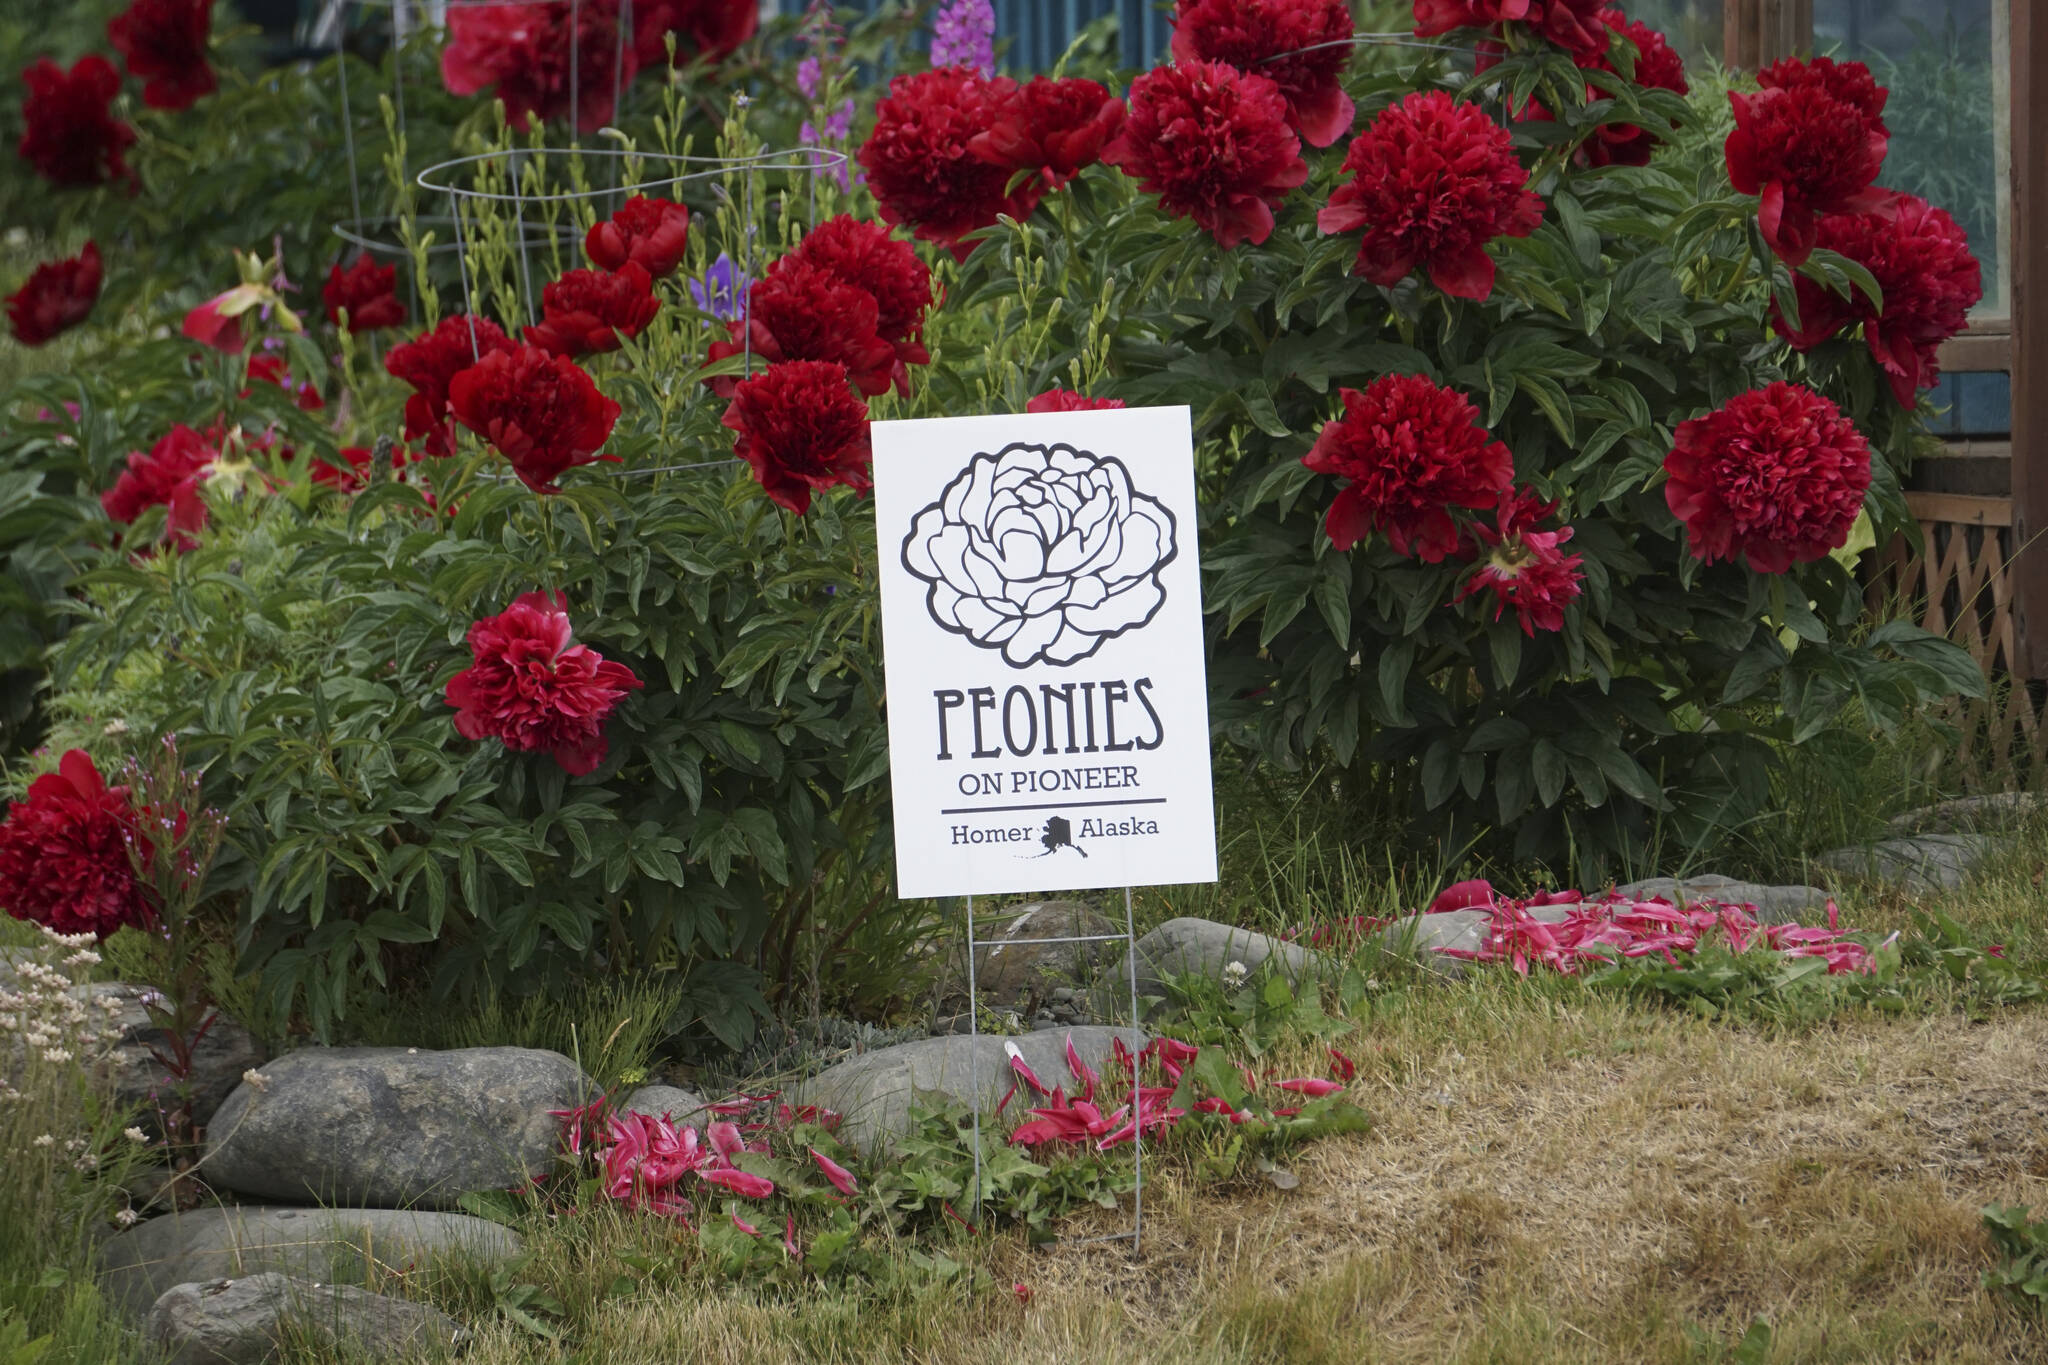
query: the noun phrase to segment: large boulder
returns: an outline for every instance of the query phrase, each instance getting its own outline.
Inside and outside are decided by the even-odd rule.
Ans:
[[[1820,855],[1818,862],[1844,874],[1915,893],[1958,890],[1985,859],[2003,845],[1998,835],[1973,834],[1931,834],[1887,839],[1867,846],[1844,848]]]
[[[101,1285],[110,1301],[134,1318],[141,1318],[164,1292],[176,1286],[275,1271],[322,1283],[362,1279],[372,1266],[395,1270],[437,1258],[486,1262],[509,1260],[523,1249],[520,1237],[501,1225],[464,1214],[403,1210],[231,1206],[191,1210],[147,1220],[106,1240],[99,1249]]]
[[[1900,836],[2008,831],[2022,830],[2040,817],[2048,799],[2035,793],[2003,792],[1956,798],[1902,813],[1887,822],[1887,832]]]
[[[1222,983],[1231,964],[1240,964],[1250,976],[1271,960],[1285,978],[1296,986],[1330,968],[1329,959],[1304,946],[1246,929],[1194,917],[1171,919],[1143,936],[1123,960],[1113,976],[1099,983],[1090,997],[1091,1016],[1099,1020],[1124,1018],[1130,1014],[1131,978],[1135,958],[1136,991],[1140,999],[1167,995],[1169,978],[1205,977]]]
[[[1704,900],[1753,905],[1759,921],[1766,924],[1810,923],[1823,914],[1830,894],[1821,888],[1803,885],[1772,885],[1738,880],[1716,874],[1697,874],[1681,878],[1659,877],[1634,882],[1617,888],[1619,892],[1639,900],[1662,898],[1678,905]]]
[[[1492,913],[1482,907],[1408,915],[1389,924],[1381,931],[1383,941],[1390,950],[1411,954],[1423,966],[1443,976],[1457,977],[1464,973],[1468,961],[1452,954],[1480,951],[1491,934]],[[1570,903],[1529,908],[1527,912],[1537,923],[1560,923],[1578,907]]]
[[[395,1048],[307,1048],[281,1056],[233,1093],[214,1117],[203,1167],[210,1182],[240,1194],[270,1199],[385,1207],[454,1207],[465,1192],[522,1187],[553,1168],[560,1143],[560,1120],[548,1112],[576,1107],[595,1097],[598,1088],[571,1059],[554,1052],[519,1048],[478,1048],[444,1051]]]
[[[353,1287],[314,1282],[269,1271],[248,1277],[177,1285],[166,1291],[149,1310],[144,1336],[163,1353],[163,1365],[256,1365],[274,1359],[288,1342],[345,1352],[348,1359],[386,1361],[419,1359],[457,1345],[465,1334],[457,1321],[434,1307]]]
[[[667,1117],[679,1123],[701,1117],[710,1103],[695,1091],[668,1085],[644,1085],[630,1093],[618,1107],[621,1111],[638,1113],[656,1117]]]
[[[1121,929],[1092,907],[1077,901],[1040,901],[1016,907],[998,924],[977,927],[976,986],[980,1002],[996,1006],[1021,1006],[1028,1009],[1050,998],[1055,989],[1082,987],[1118,957],[1117,944],[1104,936],[1121,935]],[[1095,941],[1040,942],[1047,939],[1091,939]]]
[[[1005,1045],[1014,1043],[1026,1064],[1049,1085],[1069,1083],[1065,1047],[1069,1038],[1084,1064],[1101,1071],[1112,1054],[1114,1038],[1121,1037],[1134,1052],[1146,1043],[1141,1030],[1089,1026],[1064,1031],[1050,1030],[1009,1037],[993,1035],[932,1037],[883,1048],[833,1065],[797,1087],[795,1103],[823,1105],[845,1116],[839,1136],[865,1149],[911,1130],[910,1108],[920,1092],[930,1092],[961,1103],[993,1106],[1015,1079]]]

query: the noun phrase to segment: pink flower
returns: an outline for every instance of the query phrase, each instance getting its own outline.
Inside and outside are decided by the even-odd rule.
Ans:
[[[1474,535],[1492,548],[1454,600],[1461,602],[1487,589],[1495,595],[1495,621],[1510,606],[1516,611],[1521,630],[1532,639],[1537,629],[1553,632],[1563,629],[1563,609],[1581,594],[1581,556],[1564,554],[1560,547],[1572,538],[1573,528],[1566,526],[1553,531],[1534,530],[1535,523],[1555,512],[1556,503],[1539,504],[1533,495],[1523,490],[1503,499],[1496,510],[1497,530],[1474,524]]]
[[[189,311],[181,327],[182,335],[225,353],[238,353],[245,347],[246,339],[240,325],[240,310],[230,313],[222,310],[238,300],[245,291],[240,286],[210,299]]]
[[[1342,1092],[1345,1087],[1339,1082],[1322,1078],[1299,1078],[1274,1082],[1277,1088],[1302,1094],[1318,1099]]]
[[[857,1191],[857,1181],[851,1172],[814,1148],[808,1148],[809,1153],[821,1172],[832,1186],[842,1195],[854,1195]]]
[[[767,1178],[730,1168],[700,1169],[695,1172],[700,1180],[723,1188],[747,1198],[760,1199],[770,1197],[775,1191],[775,1185]]]

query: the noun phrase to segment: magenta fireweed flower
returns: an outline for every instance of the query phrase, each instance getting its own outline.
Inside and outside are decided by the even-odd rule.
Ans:
[[[990,0],[948,0],[934,20],[930,59],[934,67],[953,65],[971,67],[986,76],[994,73],[994,38],[995,18]]]

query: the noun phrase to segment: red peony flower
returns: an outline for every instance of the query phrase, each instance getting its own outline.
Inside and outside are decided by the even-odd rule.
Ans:
[[[543,323],[523,329],[526,342],[557,355],[572,357],[616,350],[625,338],[636,337],[660,309],[649,272],[630,260],[616,271],[573,269],[543,287]]]
[[[125,470],[101,498],[103,510],[111,520],[125,525],[134,523],[145,510],[159,505],[167,509],[166,538],[180,551],[197,547],[197,534],[207,525],[207,511],[200,487],[218,456],[218,450],[191,427],[178,423],[148,451],[130,453]]]
[[[770,365],[788,361],[829,361],[844,367],[852,383],[867,395],[888,391],[899,366],[895,347],[878,335],[878,311],[873,295],[818,266],[785,256],[749,289],[749,314],[728,324],[733,341],[712,343],[708,357],[713,362],[740,354],[749,346],[756,357]],[[730,399],[741,380],[729,375],[712,380],[714,392]]]
[[[144,80],[143,103],[150,108],[169,111],[183,110],[218,87],[207,58],[212,0],[133,0],[127,10],[107,22],[108,41],[121,54],[130,75]]]
[[[454,417],[491,443],[510,462],[521,481],[538,494],[559,492],[555,481],[566,469],[602,459],[596,452],[609,437],[621,411],[572,360],[526,344],[492,352],[448,381],[448,398]]]
[[[309,467],[313,483],[350,493],[359,492],[368,485],[374,454],[372,447],[344,446],[336,452],[342,463],[338,465],[321,458],[314,459]],[[405,467],[417,461],[419,456],[405,447],[395,445],[391,452],[391,466],[396,480],[406,480]]]
[[[635,6],[635,44],[638,66],[652,68],[669,62],[665,35],[673,30],[678,36],[675,64],[685,65],[695,56],[710,61],[721,61],[757,32],[760,10],[755,0],[651,0]]]
[[[1000,216],[1027,218],[1038,203],[1035,183],[1025,183],[1012,194],[1008,189],[1009,172],[975,154],[969,146],[978,135],[991,129],[1015,93],[1015,83],[956,66],[895,77],[876,110],[876,126],[857,154],[885,221],[910,227],[918,238],[940,244],[963,261],[974,247],[962,237],[995,224]]]
[[[1750,94],[1729,92],[1737,125],[1725,142],[1724,153],[1731,183],[1740,193],[1760,195],[1759,224],[1766,242],[1787,265],[1796,269],[1810,254],[1820,214],[1854,212],[1874,206],[1879,197],[1870,189],[1881,167],[1889,141],[1885,126],[1852,73],[1801,75],[1804,64],[1783,61],[1773,68],[1782,84]]]
[[[1420,37],[1436,37],[1460,28],[1492,29],[1502,22],[1527,19],[1532,3],[1540,5],[1541,0],[1414,0],[1415,34]]]
[[[1478,411],[1466,398],[1419,375],[1387,374],[1363,390],[1341,389],[1344,415],[1326,424],[1303,464],[1315,472],[1349,479],[1326,515],[1326,530],[1337,549],[1348,550],[1368,534],[1384,530],[1394,551],[1435,564],[1457,548],[1458,534],[1447,508],[1489,509],[1512,484],[1513,461],[1508,449],[1477,424]]]
[[[1124,103],[1098,82],[1078,77],[1055,79],[1039,76],[1018,88],[987,130],[973,136],[968,145],[976,156],[1007,171],[1034,171],[1038,188],[1057,191],[1084,168],[1099,161],[1103,147],[1120,126],[1125,115]]]
[[[1348,0],[1178,0],[1171,51],[1176,62],[1216,61],[1274,81],[1286,102],[1290,124],[1311,147],[1328,147],[1350,129],[1356,112],[1352,101],[1343,91],[1340,80],[1352,54],[1353,21]]]
[[[260,353],[249,356],[245,377],[252,382],[270,383],[291,394],[297,407],[303,411],[318,411],[325,407],[324,400],[316,387],[310,383],[294,386],[283,357],[269,353]],[[246,399],[252,390],[244,387],[239,396]]]
[[[1660,32],[1639,21],[1630,21],[1619,8],[1608,8],[1599,16],[1608,29],[1628,39],[1637,49],[1632,78],[1637,86],[1670,90],[1683,96],[1689,92],[1682,61]],[[1604,125],[1580,150],[1587,165],[1646,165],[1661,136],[1637,126],[1625,123]],[[1619,73],[1605,51],[1595,60],[1580,64],[1588,68]],[[1604,98],[1606,93],[1588,86],[1588,98]]]
[[[515,344],[490,319],[457,314],[443,318],[434,329],[392,349],[385,358],[386,371],[412,386],[415,391],[406,401],[404,433],[408,440],[425,439],[426,454],[445,457],[454,453],[454,431],[447,417],[449,385],[454,376],[489,354],[512,349]]]
[[[339,264],[333,266],[321,293],[329,322],[341,326],[341,310],[347,309],[349,331],[358,335],[374,330],[403,325],[407,318],[407,309],[395,292],[396,266],[380,266],[365,252],[344,272]]]
[[[6,307],[16,339],[25,346],[39,346],[88,318],[99,294],[103,273],[101,256],[95,244],[89,241],[78,256],[38,265],[21,288],[6,298]]]
[[[441,69],[445,89],[458,96],[474,95],[489,85],[505,103],[508,121],[516,128],[525,128],[529,114],[545,122],[570,115],[572,61],[575,68],[576,127],[583,133],[595,131],[614,117],[614,89],[631,79],[638,67],[635,45],[619,43],[619,0],[579,0],[575,3],[458,4],[448,7],[448,41],[442,52]]]
[[[1564,608],[1581,594],[1583,556],[1564,554],[1561,548],[1574,534],[1569,525],[1550,532],[1535,529],[1535,524],[1555,513],[1557,503],[1540,503],[1528,490],[1517,490],[1501,500],[1495,512],[1495,529],[1473,524],[1474,534],[1491,549],[1454,600],[1460,603],[1487,589],[1495,596],[1494,620],[1498,621],[1505,609],[1514,608],[1524,634],[1533,638],[1537,629],[1552,632],[1562,629]]]
[[[603,723],[625,694],[644,685],[628,666],[605,659],[590,647],[572,643],[572,628],[561,592],[525,593],[499,615],[474,622],[467,633],[474,663],[448,680],[444,699],[456,710],[455,727],[468,740],[495,737],[513,752],[549,752],[564,771],[581,777],[597,768],[608,752]]]
[[[1540,224],[1544,202],[1527,188],[1528,175],[1513,152],[1511,136],[1474,105],[1457,103],[1444,91],[1415,92],[1387,109],[1352,142],[1342,168],[1352,175],[1317,218],[1325,234],[1365,229],[1353,271],[1382,286],[1391,287],[1421,264],[1438,288],[1454,296],[1483,301],[1490,294],[1496,269],[1484,246],[1499,236],[1528,236]]]
[[[0,822],[0,903],[15,918],[40,924],[60,934],[92,933],[104,939],[126,924],[147,930],[157,919],[156,894],[136,874],[130,845],[146,860],[155,853],[123,786],[109,787],[86,752],[72,748],[61,757],[57,771],[39,776],[29,786],[24,801],[10,803],[5,820]]]
[[[1675,446],[1665,461],[1667,506],[1686,527],[1692,555],[1707,563],[1743,555],[1755,571],[1781,574],[1794,563],[1816,560],[1845,543],[1870,483],[1870,452],[1865,438],[1831,401],[1811,390],[1780,381],[1736,396],[1713,413],[1685,421],[1677,428]]]
[[[1773,323],[1795,348],[1804,351],[1849,326],[1861,323],[1870,352],[1883,368],[1900,405],[1913,408],[1918,390],[1932,386],[1938,377],[1937,347],[1966,326],[1968,311],[1982,296],[1980,264],[1969,250],[1965,234],[1948,213],[1913,195],[1886,190],[1878,207],[1863,213],[1829,215],[1818,222],[1816,243],[1863,265],[1877,281],[1884,302],[1881,312],[1856,288],[1846,298],[1807,276],[1794,274],[1801,327],[1794,329],[1774,307]]]
[[[604,270],[617,271],[630,261],[642,268],[651,278],[662,278],[673,272],[684,257],[688,239],[689,214],[686,207],[673,201],[638,195],[626,201],[610,218],[594,223],[585,238],[585,252],[594,265]]]
[[[21,73],[26,92],[22,107],[25,129],[18,145],[18,153],[49,181],[66,186],[98,184],[130,176],[123,156],[136,137],[133,127],[111,115],[108,107],[121,86],[119,74],[103,56],[88,54],[66,71],[45,57]]]
[[[1524,20],[1541,36],[1570,53],[1577,64],[1585,66],[1608,54],[1611,40],[1609,27],[1603,20],[1606,0],[1531,0]]]
[[[228,354],[239,353],[246,345],[247,339],[240,326],[241,310],[232,313],[223,311],[223,305],[239,297],[243,291],[239,286],[214,297],[189,311],[182,322],[181,334],[193,340]]]
[[[790,252],[769,267],[771,276],[790,262],[816,266],[842,281],[865,290],[877,303],[876,334],[894,345],[900,365],[929,363],[930,357],[921,341],[925,315],[934,302],[930,272],[907,242],[895,237],[886,226],[841,214],[820,224],[807,233]]]
[[[1027,402],[1026,413],[1036,413],[1121,409],[1126,406],[1123,400],[1111,398],[1093,398],[1055,386],[1035,396]]]
[[[1785,57],[1765,68],[1757,77],[1760,89],[1818,88],[1834,98],[1855,107],[1866,124],[1887,137],[1889,132],[1882,118],[1889,91],[1877,83],[1866,65],[1858,62],[1838,63],[1826,56],[1802,60]]]
[[[813,491],[841,485],[865,492],[871,485],[869,469],[871,458],[867,405],[852,393],[844,366],[834,362],[801,360],[781,363],[738,385],[722,422],[737,434],[736,453],[748,462],[769,498],[799,515],[807,513]]]
[[[1276,85],[1264,76],[1246,75],[1220,62],[1183,61],[1147,72],[1131,85],[1131,110],[1118,137],[1104,149],[1103,160],[1139,180],[1143,189],[1159,196],[1165,212],[1194,220],[1227,249],[1242,242],[1263,243],[1274,228],[1274,208],[1308,177],[1297,137],[1287,123],[1287,103]]]

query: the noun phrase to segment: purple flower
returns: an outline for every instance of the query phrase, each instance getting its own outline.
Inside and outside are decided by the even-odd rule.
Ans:
[[[701,280],[689,280],[690,291],[698,309],[723,321],[731,322],[743,316],[743,300],[750,283],[727,254],[722,252],[709,267]]]
[[[947,0],[934,21],[930,55],[931,64],[935,67],[956,65],[970,67],[987,76],[994,74],[994,39],[995,19],[991,0]]]
[[[797,82],[799,89],[806,99],[815,100],[818,96],[820,90],[822,77],[820,60],[815,55],[804,59],[799,65],[797,71]]]

